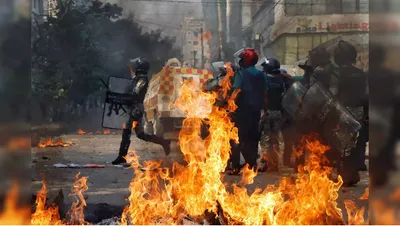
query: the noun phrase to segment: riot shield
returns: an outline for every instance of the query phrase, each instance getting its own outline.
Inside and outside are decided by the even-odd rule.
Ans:
[[[283,108],[292,118],[296,119],[300,117],[301,117],[300,106],[301,108],[302,99],[307,90],[306,89],[300,82],[296,82],[292,84],[292,85],[284,94],[282,98],[281,104]]]
[[[302,112],[307,121],[321,129],[322,136],[334,149],[342,152],[348,150],[349,150],[355,146],[356,139],[358,132],[361,128],[360,122],[344,107],[338,102],[334,100],[332,95],[329,91],[325,89],[323,85],[316,81],[309,89],[304,96],[302,104]]]
[[[132,90],[132,80],[127,78],[116,77],[110,76],[108,80],[108,89],[106,93],[105,103],[104,105],[102,121],[102,127],[110,129],[123,129],[123,128],[129,120],[132,103],[133,99]]]

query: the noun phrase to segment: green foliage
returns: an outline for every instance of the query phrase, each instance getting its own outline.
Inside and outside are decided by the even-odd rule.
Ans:
[[[33,41],[32,62],[33,71],[32,80],[33,91],[36,96],[48,99],[55,99],[66,98],[78,103],[83,102],[88,96],[97,94],[102,88],[101,78],[105,80],[109,75],[120,76],[128,76],[127,65],[129,59],[141,56],[149,59],[153,72],[158,72],[167,60],[172,57],[179,57],[179,50],[173,49],[174,39],[167,37],[161,38],[161,30],[143,34],[141,26],[134,22],[134,16],[122,18],[122,8],[114,4],[104,4],[98,0],[94,0],[90,6],[86,8],[79,6],[72,6],[69,1],[59,1],[56,15],[48,17],[46,22],[37,25],[37,39]]]

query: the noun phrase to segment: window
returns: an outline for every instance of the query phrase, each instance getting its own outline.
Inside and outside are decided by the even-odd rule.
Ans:
[[[199,45],[199,41],[194,41],[193,44],[195,46]]]
[[[360,1],[354,0],[342,0],[342,13],[356,13],[358,11],[356,5],[357,7],[356,1],[358,2]]]
[[[313,0],[312,3],[311,8],[312,14],[325,14],[326,10],[326,1],[324,0]]]
[[[37,0],[33,0],[33,9],[36,9],[37,7]]]
[[[326,13],[329,14],[337,14],[341,13],[342,5],[342,0],[326,0]]]
[[[361,0],[357,1],[359,2],[359,8],[358,8],[360,13],[368,13],[369,11],[369,0]]]

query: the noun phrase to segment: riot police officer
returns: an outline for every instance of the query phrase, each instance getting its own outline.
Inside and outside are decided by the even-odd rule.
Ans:
[[[262,147],[267,147],[267,166],[269,171],[278,171],[279,153],[278,155],[280,149],[279,144],[279,133],[281,129],[282,121],[282,111],[281,104],[282,96],[285,90],[285,83],[282,76],[281,77],[280,63],[278,60],[272,57],[267,58],[263,58],[259,63],[262,67],[266,75],[268,86],[268,118],[267,122],[264,122],[264,130],[259,132],[264,134],[260,142]]]
[[[366,119],[368,118],[368,107],[367,86],[367,75],[361,70],[352,65],[356,63],[357,53],[356,48],[351,44],[345,41],[341,41],[335,45],[333,51],[333,58],[334,62],[337,66],[334,70],[334,75],[337,82],[333,82],[330,86],[331,92],[336,96],[337,100],[347,108],[358,121],[362,122],[362,127],[359,133],[355,149],[351,149],[350,156],[344,159],[342,173],[343,180],[346,184],[351,185],[358,183],[360,179],[358,170],[363,169],[364,167],[366,144],[368,141],[368,124]]]
[[[130,110],[130,117],[126,127],[123,131],[122,136],[122,140],[120,146],[118,157],[111,164],[116,165],[126,163],[125,156],[127,155],[129,147],[131,142],[130,139],[132,131],[131,125],[136,121],[138,123],[134,129],[137,137],[142,140],[149,142],[153,142],[162,146],[166,155],[169,155],[170,151],[170,141],[157,136],[152,134],[148,134],[144,132],[144,107],[143,103],[148,87],[149,80],[147,75],[150,68],[150,63],[144,58],[141,57],[131,60],[130,64],[128,65],[132,79],[132,85],[127,93],[132,93],[133,97],[133,102],[132,106]]]

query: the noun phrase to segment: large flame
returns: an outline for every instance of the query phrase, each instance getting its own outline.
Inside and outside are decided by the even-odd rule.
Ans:
[[[226,109],[213,106],[217,93],[203,93],[194,82],[185,82],[181,88],[180,95],[174,106],[183,111],[187,117],[183,122],[183,126],[179,136],[179,144],[188,166],[174,164],[172,170],[158,168],[160,163],[152,161],[147,161],[143,164],[145,171],[141,172],[138,156],[131,157],[132,165],[136,175],[130,185],[129,204],[123,212],[121,224],[179,224],[187,214],[193,217],[202,217],[207,212],[217,213],[223,209],[223,216],[228,224],[249,224],[253,225],[268,224],[344,224],[341,208],[337,206],[338,191],[342,184],[341,177],[336,183],[328,179],[332,169],[324,166],[326,161],[324,154],[329,148],[313,137],[309,137],[303,140],[302,148],[306,149],[310,152],[310,156],[304,167],[300,167],[298,177],[293,180],[287,178],[283,179],[278,187],[269,186],[263,190],[258,188],[254,193],[249,195],[244,185],[252,183],[256,173],[247,168],[242,172],[243,177],[239,185],[233,185],[233,193],[228,192],[221,176],[227,164],[230,153],[230,139],[238,141],[238,131],[228,116],[229,112],[237,109],[233,101],[229,102],[230,106]],[[203,123],[208,123],[210,134],[204,141],[200,136],[200,128]],[[351,222],[361,222],[359,213]],[[228,74],[233,74],[231,70],[228,64]],[[226,79],[223,83],[229,84]]]
[[[72,224],[79,225],[87,224],[84,219],[84,208],[86,205],[86,201],[83,195],[84,190],[85,191],[89,189],[86,183],[88,178],[89,177],[83,177],[79,178],[80,173],[79,172],[76,176],[75,181],[72,188],[72,193],[69,195],[75,197],[76,201],[72,203],[72,205],[70,211],[66,214],[68,215],[70,219],[69,220]]]
[[[42,183],[42,187],[38,194],[37,193],[36,204],[36,208],[35,213],[32,214],[31,219],[31,224],[34,225],[57,225],[62,224],[57,206],[46,206],[47,193],[47,189],[45,184],[43,180]]]
[[[15,181],[13,185],[11,188],[8,192],[6,196],[4,201],[4,205],[3,209],[0,213],[0,225],[25,225],[30,223],[29,221],[30,211],[31,211],[30,207],[20,207],[18,204],[18,200],[19,186]]]

